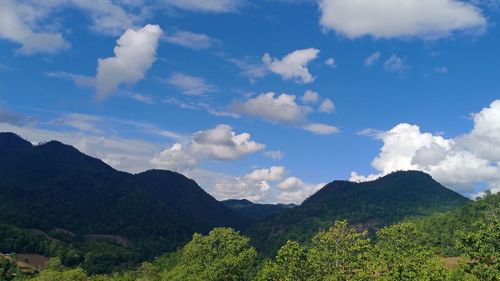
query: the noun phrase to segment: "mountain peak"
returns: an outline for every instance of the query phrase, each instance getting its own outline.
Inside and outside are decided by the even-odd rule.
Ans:
[[[9,151],[21,149],[24,149],[32,147],[32,144],[28,141],[22,138],[16,134],[15,133],[7,132],[0,132],[0,151]]]

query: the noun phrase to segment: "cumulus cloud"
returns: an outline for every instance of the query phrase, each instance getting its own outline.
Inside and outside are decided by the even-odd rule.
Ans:
[[[165,83],[176,88],[180,90],[183,94],[193,96],[199,96],[203,95],[207,93],[216,92],[217,88],[213,85],[207,82],[204,78],[192,76],[180,73],[176,73],[171,76],[165,80]]]
[[[282,180],[284,176],[287,172],[284,166],[273,166],[272,167],[265,169],[257,169],[246,175],[245,178],[246,179],[254,181],[278,181]]]
[[[238,102],[231,105],[230,110],[239,114],[243,114],[258,118],[273,123],[279,123],[291,126],[295,126],[314,133],[326,135],[338,132],[337,128],[329,125],[317,123],[309,123],[307,116],[312,112],[312,108],[302,105],[297,104],[295,95],[289,95],[284,93],[278,96],[272,92],[259,95],[256,97],[250,98],[243,102]]]
[[[293,80],[300,83],[309,83],[314,81],[316,79],[310,73],[307,67],[308,63],[313,60],[316,59],[320,51],[314,48],[307,49],[297,50],[285,56],[281,60],[277,58],[272,58],[267,52],[263,57],[263,61],[272,72],[282,76],[283,79],[288,80]]]
[[[231,106],[233,111],[260,118],[268,121],[276,123],[295,124],[304,122],[308,113],[311,112],[311,108],[305,106],[301,106],[296,103],[296,95],[289,95],[284,93],[276,97],[275,93],[269,92],[247,100],[241,103],[236,103]]]
[[[184,10],[200,12],[221,13],[235,12],[243,5],[243,1],[239,0],[163,0],[166,4],[176,8]]]
[[[309,90],[305,92],[301,99],[303,103],[314,103],[318,102],[318,101],[320,97],[318,93],[314,91]]]
[[[482,191],[480,186],[486,186],[496,192],[500,190],[500,153],[497,148],[500,144],[500,100],[497,100],[480,112],[473,115],[474,127],[469,133],[453,138],[447,138],[429,133],[423,133],[417,125],[400,124],[388,131],[376,133],[376,138],[382,141],[383,145],[379,154],[373,161],[372,166],[380,173],[370,175],[365,177],[353,172],[351,179],[357,181],[370,180],[398,170],[420,170],[428,173],[446,186],[471,197]]]
[[[170,43],[185,47],[196,50],[201,50],[210,48],[219,42],[218,40],[212,38],[205,34],[194,33],[189,31],[177,31],[170,34],[166,34],[162,39]]]
[[[198,162],[208,159],[223,161],[227,161],[240,159],[247,155],[261,151],[265,149],[265,145],[256,142],[251,140],[251,135],[247,133],[237,134],[233,131],[231,127],[227,125],[220,125],[212,129],[198,132],[192,135],[190,143],[183,145],[178,143],[158,154],[157,153],[150,163],[156,167],[178,171],[182,171],[188,168],[194,168]]]
[[[333,113],[335,110],[335,105],[332,100],[328,99],[323,100],[323,101],[320,106],[318,110],[321,112],[328,113]]]
[[[31,6],[26,5],[22,5],[14,1],[8,0],[0,1],[0,38],[6,39],[21,45],[19,52],[23,54],[48,53],[52,54],[68,48],[70,45],[63,37],[61,33],[50,31],[35,31],[33,27],[36,27],[35,20],[43,15],[35,12]]]
[[[116,92],[121,84],[134,84],[143,79],[146,73],[151,67],[156,60],[156,52],[158,45],[158,41],[162,32],[161,28],[157,25],[147,25],[141,29],[135,30],[129,29],[118,39],[117,44],[114,50],[115,56],[98,60],[96,82],[97,98],[101,100]]]
[[[284,167],[278,166],[274,166],[269,168],[257,169],[241,177],[232,177],[222,173],[216,173],[205,171],[193,171],[190,175],[206,185],[212,187],[211,193],[220,200],[229,199],[246,199],[260,203],[292,203],[299,204],[305,199],[323,187],[325,183],[315,184],[306,183],[299,178],[293,176],[285,177],[289,173]]]
[[[319,2],[321,13],[320,23],[324,28],[333,30],[349,38],[356,38],[364,36],[372,36],[376,38],[412,37],[425,38],[436,38],[450,35],[454,32],[469,30],[482,30],[488,22],[479,9],[469,3],[455,0],[406,0],[402,1],[394,0],[322,0]]]

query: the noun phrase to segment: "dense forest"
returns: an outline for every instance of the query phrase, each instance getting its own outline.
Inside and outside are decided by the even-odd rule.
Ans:
[[[500,241],[500,223],[499,219],[500,195],[488,195],[459,209],[421,219],[395,224],[382,228],[376,232],[374,237],[370,237],[367,231],[358,231],[345,220],[336,221],[329,229],[318,232],[306,245],[289,239],[279,250],[274,258],[263,258],[251,244],[250,239],[230,228],[215,228],[207,235],[195,234],[190,242],[176,252],[170,253],[144,263],[133,270],[117,272],[106,275],[91,275],[81,267],[65,267],[59,258],[54,258],[48,261],[44,270],[36,275],[22,274],[10,257],[0,257],[0,272],[1,280],[65,281],[146,280],[156,281],[163,280],[254,280],[258,281],[309,280],[464,280],[491,281],[500,280],[500,264],[498,260]],[[435,232],[443,233],[436,237]]]
[[[263,205],[244,200],[217,201],[194,182],[180,174],[167,171],[154,170],[134,175],[117,171],[99,160],[83,154],[74,148],[57,142],[49,142],[35,146],[13,134],[0,134],[0,281],[34,280],[39,281],[173,280],[213,281],[248,280],[262,281],[371,280],[500,280],[500,264],[498,260],[500,237],[500,195],[489,194],[472,201],[446,188],[424,173],[415,171],[397,172],[371,182],[361,183],[333,181],[300,205]]]

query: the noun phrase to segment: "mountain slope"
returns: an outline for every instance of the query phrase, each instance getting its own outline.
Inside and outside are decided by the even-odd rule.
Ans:
[[[279,214],[283,212],[296,206],[297,205],[291,204],[257,204],[245,199],[239,200],[234,199],[231,199],[220,202],[225,206],[230,209],[246,217],[251,219],[253,221],[257,221],[270,216],[273,215]]]
[[[56,228],[68,230],[78,235],[97,234],[120,235],[131,241],[137,246],[152,254],[173,250],[190,239],[194,232],[206,232],[215,226],[227,226],[239,228],[249,224],[249,220],[228,209],[204,191],[193,181],[177,173],[156,170],[134,175],[117,171],[100,160],[90,157],[67,145],[54,141],[35,146],[10,133],[0,133],[0,147],[4,148],[0,156],[0,222],[12,224],[25,228],[34,228],[46,231]]]
[[[325,229],[332,225],[335,220],[346,219],[358,228],[362,229],[375,230],[383,226],[400,221],[409,217],[421,216],[440,211],[446,211],[461,206],[470,200],[444,187],[425,173],[413,171],[397,172],[371,182],[357,183],[342,181],[335,181],[329,184],[306,200],[301,206],[289,210],[281,214],[269,218],[255,224],[248,230],[248,234],[252,237],[255,245],[269,255],[274,254],[277,249],[289,239],[305,242],[320,229]]]

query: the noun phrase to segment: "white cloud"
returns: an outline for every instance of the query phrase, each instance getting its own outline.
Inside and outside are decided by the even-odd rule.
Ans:
[[[208,49],[219,42],[218,40],[212,38],[205,34],[194,33],[187,31],[177,31],[171,34],[167,34],[162,38],[167,42],[189,48],[196,50]]]
[[[176,73],[164,81],[169,85],[175,87],[182,91],[183,94],[193,96],[199,96],[203,95],[207,93],[216,92],[217,88],[214,85],[207,83],[205,79],[201,77],[197,77],[184,74],[180,73]]]
[[[261,60],[257,60],[254,58],[248,57],[240,59],[230,58],[226,58],[226,60],[234,65],[241,70],[241,75],[249,78],[251,82],[255,82],[258,78],[262,78],[269,74],[270,72],[266,65]]]
[[[330,57],[331,58],[328,58],[325,62],[325,64],[331,67],[335,68],[337,67],[335,59]]]
[[[155,102],[153,97],[148,95],[145,95],[137,93],[134,93],[131,95],[132,99],[136,100],[136,101],[148,104],[154,104]]]
[[[259,118],[272,123],[279,123],[287,125],[299,127],[305,130],[318,134],[326,135],[338,132],[337,128],[329,125],[317,123],[311,123],[307,120],[308,114],[313,111],[310,107],[297,104],[295,95],[289,95],[284,93],[276,97],[274,92],[269,92],[247,100],[244,102],[235,103],[229,108],[234,112]]]
[[[246,179],[254,181],[278,181],[282,180],[284,176],[287,172],[284,166],[273,166],[267,169],[257,169],[246,175],[245,178]]]
[[[302,180],[296,177],[288,177],[277,185],[278,188],[285,190],[290,190],[297,189],[303,186],[304,184]]]
[[[373,65],[378,62],[381,57],[381,52],[375,52],[366,58],[364,62],[365,66],[369,67]]]
[[[372,36],[376,38],[413,37],[424,38],[434,38],[446,36],[458,31],[483,29],[488,22],[479,9],[469,3],[455,0],[320,0],[321,19],[320,23],[326,29],[331,29],[350,38],[356,38],[364,36]]]
[[[35,20],[46,15],[41,13],[41,11],[37,12],[33,10],[33,7],[26,5],[22,5],[14,1],[8,0],[2,0],[0,3],[0,37],[16,43],[21,44],[20,53],[24,54],[47,53],[52,54],[68,48],[70,46],[68,42],[66,42],[61,33],[49,31],[34,31],[34,27],[36,27]]]
[[[301,98],[302,102],[307,103],[314,103],[318,102],[320,96],[319,95],[317,92],[311,90],[307,90]]]
[[[356,180],[369,180],[399,170],[419,170],[429,173],[440,182],[453,189],[466,195],[474,195],[481,191],[478,186],[485,185],[495,191],[500,191],[500,153],[497,149],[500,145],[500,101],[498,100],[478,113],[473,114],[474,122],[474,127],[471,132],[454,138],[447,138],[429,133],[422,133],[417,125],[401,124],[386,132],[380,132],[375,136],[384,143],[378,156],[373,160],[372,165],[379,173],[365,177],[353,172],[351,179]]]
[[[146,73],[151,67],[156,60],[156,52],[158,45],[158,41],[162,32],[161,28],[157,25],[148,25],[138,30],[129,29],[118,39],[117,44],[114,50],[115,56],[104,59],[99,59],[98,63],[96,81],[97,98],[102,100],[117,91],[120,84],[134,84],[143,79]]]
[[[333,113],[335,110],[335,105],[332,100],[328,99],[323,100],[323,101],[320,106],[318,110],[321,112],[328,113]]]
[[[96,78],[87,76],[70,73],[62,71],[58,71],[54,72],[48,72],[44,73],[45,75],[49,77],[62,79],[71,81],[75,84],[80,87],[94,87],[95,85],[95,79]]]
[[[406,62],[406,60],[396,55],[392,55],[389,59],[384,62],[384,69],[389,72],[393,72],[400,73],[405,71],[409,69],[410,67]]]
[[[90,17],[92,21],[91,30],[98,33],[115,36],[120,34],[129,29],[136,28],[139,23],[145,18],[145,11],[140,11],[137,13],[130,13],[125,9],[126,3],[120,3],[123,5],[119,5],[110,0],[95,0],[91,1],[87,0],[72,0],[68,1],[64,0],[59,0],[63,4],[69,3],[82,10]],[[138,6],[134,6],[135,10],[137,10]]]
[[[165,3],[176,8],[191,11],[203,12],[220,13],[235,12],[243,5],[243,1],[239,0],[164,0]]]
[[[288,80],[293,80],[300,83],[309,83],[314,81],[315,79],[310,73],[307,67],[308,63],[313,60],[316,59],[320,51],[318,49],[311,48],[307,49],[297,50],[287,55],[282,59],[272,58],[267,52],[263,57],[263,61],[271,71],[282,76],[283,79]]]
[[[284,153],[278,150],[276,151],[268,151],[264,152],[264,156],[265,156],[271,159],[276,160],[280,160],[284,158]]]
[[[215,128],[195,133],[191,138],[191,142],[185,145],[177,143],[171,147],[158,154],[151,160],[151,164],[159,168],[168,169],[178,171],[182,171],[188,168],[192,168],[201,161],[208,159],[223,161],[227,161],[240,159],[248,155],[261,151],[265,149],[265,145],[255,142],[251,140],[251,135],[247,133],[237,134],[233,132],[231,127],[226,125],[220,125]]]
[[[305,106],[301,106],[296,103],[296,96],[283,93],[275,98],[275,93],[270,92],[268,93],[262,94],[254,98],[251,98],[242,103],[236,103],[232,105],[232,111],[256,117],[275,123],[295,124],[304,122],[309,112],[311,112],[311,108]]]
[[[221,200],[230,199],[247,199],[253,202],[262,203],[292,203],[299,204],[305,199],[323,187],[325,183],[315,184],[309,184],[296,177],[288,177],[283,180],[287,170],[283,167],[271,167],[266,169],[261,169],[255,170],[244,176],[240,177],[234,177],[221,173],[197,170],[190,172],[189,175],[196,179],[204,185],[213,187],[211,193]],[[272,170],[276,171],[273,174]]]
[[[334,134],[339,132],[339,129],[336,127],[330,125],[318,123],[310,123],[302,127],[305,130],[312,132],[316,134],[323,135],[329,135]]]

